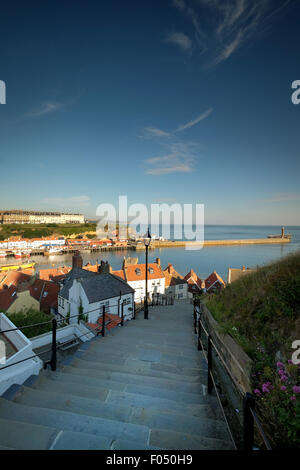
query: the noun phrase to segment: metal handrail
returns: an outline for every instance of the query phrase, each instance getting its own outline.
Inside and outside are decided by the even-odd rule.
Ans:
[[[265,445],[267,450],[272,450],[272,448],[255,411],[255,399],[253,395],[249,393],[245,394],[238,383],[237,383],[227,365],[223,359],[220,352],[205,327],[200,317],[201,313],[198,312],[199,317],[197,322],[196,315],[196,306],[194,303],[194,326],[195,334],[198,334],[198,350],[202,350],[203,354],[208,365],[208,393],[211,393],[213,385],[220,403],[221,403],[212,371],[211,348],[213,348],[226,371],[227,372],[236,388],[244,399],[244,423],[244,440],[245,450],[253,450],[254,430],[254,422],[258,430]],[[207,356],[204,350],[203,343],[201,339],[201,328],[204,331],[208,339],[208,345]],[[227,424],[228,425],[222,405],[221,408]],[[231,438],[232,436],[228,426]]]

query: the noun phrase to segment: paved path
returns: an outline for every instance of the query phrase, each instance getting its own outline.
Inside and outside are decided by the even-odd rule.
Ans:
[[[193,330],[192,305],[186,302],[181,302],[171,306],[149,308],[149,320],[143,320],[143,312],[139,313],[138,317],[113,330],[104,338],[98,337],[88,343],[83,344],[75,354],[66,359],[56,372],[44,371],[28,379],[23,386],[13,386],[0,399],[0,448],[25,449],[109,449],[124,450],[154,449],[181,450],[204,449],[233,449],[226,425],[222,418],[216,397],[206,395],[206,379],[205,362],[201,352],[197,351]]]

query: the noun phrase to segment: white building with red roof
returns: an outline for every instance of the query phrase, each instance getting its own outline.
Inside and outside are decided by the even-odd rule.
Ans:
[[[129,264],[124,260],[122,269],[125,281],[134,289],[135,293],[134,298],[135,302],[139,303],[145,299],[146,293],[146,264]],[[156,262],[152,263],[148,263],[147,285],[148,295],[151,300],[154,295],[161,294],[165,294],[165,276],[160,264],[160,259],[157,257]]]

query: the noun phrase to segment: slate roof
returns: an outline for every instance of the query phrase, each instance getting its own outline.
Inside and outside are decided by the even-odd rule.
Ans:
[[[121,294],[124,295],[134,293],[134,289],[130,287],[127,283],[118,277],[110,273],[102,274],[91,272],[84,269],[77,268],[73,268],[66,277],[63,287],[59,295],[64,298],[69,300],[69,291],[75,279],[80,282],[87,296],[89,303],[93,303],[105,300],[110,298],[117,297]]]

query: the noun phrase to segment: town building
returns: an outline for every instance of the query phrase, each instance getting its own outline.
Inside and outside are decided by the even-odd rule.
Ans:
[[[83,268],[82,262],[82,258],[78,252],[73,257],[73,265],[71,270],[66,276],[63,282],[63,286],[60,291],[58,297],[58,311],[59,315],[66,318],[70,315],[70,323],[77,323],[79,314],[86,315],[87,323],[96,324],[101,315],[104,307],[106,312],[113,315],[121,316],[122,304],[123,308],[124,320],[132,319],[134,311],[134,289],[118,276],[112,274],[110,265],[106,262],[102,262],[97,273]]]
[[[192,268],[186,275],[183,280],[186,280],[188,284],[188,291],[189,297],[193,297],[195,295],[200,295],[202,292],[203,288],[205,288],[205,284],[204,283],[198,276]]]
[[[173,265],[169,263],[167,267],[163,272],[165,276],[165,293],[172,296],[177,300],[184,299],[188,298],[188,282],[174,269]]]
[[[207,279],[205,279],[205,290],[203,289],[204,292],[211,293],[222,289],[226,287],[226,284],[219,274],[215,271],[209,275]]]
[[[246,268],[244,265],[241,269],[237,268],[228,268],[228,273],[227,280],[228,284],[230,284],[235,281],[243,277],[247,274],[253,273],[257,271],[257,268],[255,269]]]
[[[135,290],[134,298],[135,302],[139,303],[144,301],[146,294],[145,290],[146,276],[146,264],[138,264],[134,258],[130,258],[129,260],[124,259],[122,269],[122,278]],[[160,260],[158,257],[155,263],[148,263],[147,288],[150,301],[154,295],[161,294],[165,294],[165,276],[161,267]]]
[[[58,285],[52,282],[39,279],[37,279],[33,271],[28,270],[26,271],[9,271],[0,273],[0,311],[10,313],[26,312],[30,310],[35,310],[55,314],[57,311],[57,305],[58,293],[60,289]]]
[[[41,212],[35,211],[13,210],[6,210],[4,211],[0,211],[0,223],[5,224],[47,224],[51,223],[62,224],[83,224],[85,221],[83,214],[70,214],[55,212]]]

